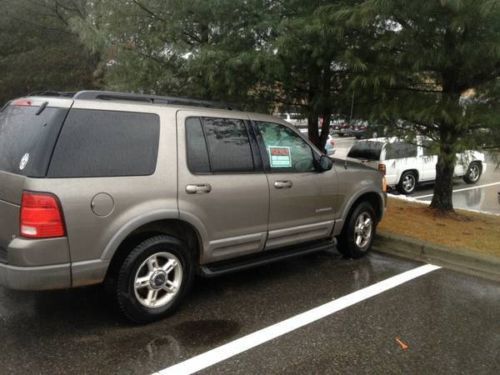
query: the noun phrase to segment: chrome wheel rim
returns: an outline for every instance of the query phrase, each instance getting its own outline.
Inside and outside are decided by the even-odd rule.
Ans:
[[[474,164],[469,167],[469,179],[474,182],[476,182],[479,178],[480,171],[479,170],[479,166],[476,164]]]
[[[364,248],[369,242],[371,240],[373,228],[373,221],[371,217],[367,212],[362,212],[355,221],[354,240],[356,244],[359,248]]]
[[[140,304],[148,308],[160,308],[166,305],[176,296],[180,289],[183,273],[181,264],[178,258],[174,255],[168,252],[160,252],[154,254],[149,257],[139,266],[134,279],[134,289],[135,295]]]
[[[411,192],[414,190],[415,186],[415,178],[413,175],[409,174],[410,175],[407,175],[403,178],[402,185],[405,192]]]

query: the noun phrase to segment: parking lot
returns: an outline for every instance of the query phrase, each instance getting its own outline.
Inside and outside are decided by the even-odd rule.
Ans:
[[[500,214],[500,169],[495,168],[497,163],[488,158],[488,162],[487,169],[477,184],[473,185],[466,184],[462,179],[455,179],[454,186],[453,202],[455,208],[459,208],[496,214]],[[335,137],[335,148],[336,150],[335,157],[345,158],[350,148],[356,140],[352,137]],[[415,192],[409,196],[423,202],[431,202],[433,193],[433,184],[426,184],[418,187]],[[399,195],[396,191],[392,191],[392,195]]]
[[[359,261],[345,260],[334,250],[215,279],[198,280],[192,293],[176,314],[160,322],[146,326],[132,326],[119,319],[101,289],[95,287],[69,291],[24,293],[0,289],[0,361],[3,373],[32,373],[41,374],[76,373],[110,373],[147,374],[163,370],[194,357],[190,363],[202,373],[252,374],[273,373],[455,373],[494,374],[500,369],[500,336],[498,330],[500,289],[496,283],[442,269],[436,269],[356,302],[354,292],[365,293],[367,287],[390,278],[421,267],[418,263],[375,253]],[[267,332],[257,334],[263,343],[247,350],[236,340],[275,324],[315,308],[325,309],[325,304],[342,302],[347,298],[353,304],[336,311],[337,306],[325,316],[275,338]],[[237,355],[213,364],[197,356],[227,343],[223,351],[236,351]],[[186,368],[177,369],[171,373],[182,373]]]

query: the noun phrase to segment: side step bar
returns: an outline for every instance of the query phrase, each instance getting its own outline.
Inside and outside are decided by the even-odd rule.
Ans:
[[[317,252],[329,250],[333,249],[336,244],[336,238],[332,240],[324,241],[315,241],[304,244],[292,246],[277,250],[262,251],[257,254],[242,257],[235,259],[221,261],[201,266],[200,271],[201,276],[206,277],[213,277],[248,269],[276,262]]]

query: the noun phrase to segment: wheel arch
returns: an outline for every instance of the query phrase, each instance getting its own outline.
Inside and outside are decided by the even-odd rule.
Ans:
[[[420,177],[420,175],[418,169],[414,168],[409,168],[411,169],[406,169],[401,172],[398,181],[398,183],[401,182],[401,179],[403,175],[407,172],[411,172],[415,173],[416,177],[416,184],[418,184]]]
[[[360,202],[367,201],[372,205],[375,211],[377,218],[378,223],[382,218],[384,214],[385,202],[385,198],[381,192],[369,190],[370,191],[364,191],[359,193],[353,197],[351,199],[344,208],[341,219],[341,225],[335,227],[334,231],[334,235],[339,235],[342,231],[343,227],[347,221],[349,216],[353,210]]]
[[[135,227],[116,245],[114,251],[108,255],[110,261],[106,276],[114,273],[122,263],[123,261],[133,248],[148,238],[158,235],[167,235],[175,238],[187,244],[188,248],[196,262],[196,266],[199,261],[203,242],[200,233],[194,225],[185,221],[175,218],[168,218],[166,219],[154,220]]]

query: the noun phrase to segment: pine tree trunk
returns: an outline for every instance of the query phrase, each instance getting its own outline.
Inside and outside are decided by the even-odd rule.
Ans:
[[[450,163],[449,157],[440,154],[436,166],[436,180],[433,198],[430,207],[444,212],[453,211],[452,192],[453,194],[453,184],[454,162]]]
[[[453,191],[453,178],[456,161],[456,156],[455,147],[457,140],[457,136],[452,131],[446,130],[442,130],[440,135],[441,139],[440,152],[438,156],[438,161],[436,165],[436,178],[433,198],[430,207],[443,212],[453,212],[453,207],[452,197]]]

